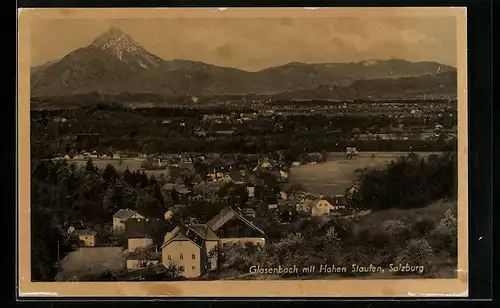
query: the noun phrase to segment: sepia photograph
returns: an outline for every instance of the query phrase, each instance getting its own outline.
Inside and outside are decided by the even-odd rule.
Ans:
[[[452,295],[467,294],[467,184],[466,17],[464,8],[371,8],[360,9],[213,8],[207,9],[34,9],[19,12],[19,255],[19,279],[26,294],[79,295],[272,296],[394,295],[407,296],[412,292]],[[116,282],[136,283],[127,287]]]

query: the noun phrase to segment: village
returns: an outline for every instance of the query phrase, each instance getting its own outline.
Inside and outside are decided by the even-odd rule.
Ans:
[[[149,163],[166,169],[170,175],[159,179],[166,206],[163,217],[153,217],[134,209],[124,208],[118,210],[112,217],[108,217],[108,230],[95,230],[87,224],[70,225],[67,230],[67,236],[75,241],[75,250],[93,250],[117,248],[125,254],[124,266],[134,280],[152,272],[156,274],[175,266],[181,276],[187,278],[196,278],[214,271],[221,267],[214,252],[218,246],[236,242],[264,245],[268,236],[258,221],[274,219],[284,226],[308,217],[322,217],[326,222],[332,217],[349,219],[369,212],[356,212],[349,205],[357,190],[356,185],[347,186],[339,193],[330,196],[321,194],[311,194],[296,185],[287,185],[290,170],[304,164],[318,164],[324,159],[320,153],[307,155],[296,161],[286,162],[281,152],[275,157],[257,157],[257,161],[238,162],[226,156],[205,154],[200,156],[181,154],[170,158],[168,168],[162,164],[162,160],[149,158]],[[200,218],[195,203],[201,199],[210,199],[214,203],[228,204],[212,217]],[[345,159],[355,159],[358,153],[355,147],[346,148]],[[198,172],[195,176],[191,176],[189,180],[180,180],[188,173]],[[148,159],[142,158],[142,166],[146,167]],[[208,170],[204,175],[201,169]],[[192,212],[185,212],[190,207]],[[225,189],[225,195],[220,192]]]

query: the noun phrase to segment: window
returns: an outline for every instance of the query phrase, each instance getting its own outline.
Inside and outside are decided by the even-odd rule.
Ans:
[[[192,266],[192,270],[196,270],[196,266]]]
[[[169,254],[168,256],[168,260],[171,260],[172,259],[172,255]]]
[[[180,272],[184,272],[185,269],[184,266],[179,266],[179,270]]]
[[[181,252],[180,254],[180,258],[182,261],[183,257],[183,254]]]
[[[192,254],[192,259],[196,259],[196,255],[194,254]]]

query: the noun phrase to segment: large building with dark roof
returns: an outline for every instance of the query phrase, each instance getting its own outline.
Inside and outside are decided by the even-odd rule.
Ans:
[[[178,226],[166,234],[161,248],[162,254],[162,263],[166,266],[174,265],[178,267],[182,276],[187,277],[198,277],[211,270],[217,268],[217,255],[214,253],[217,246],[222,244],[234,242],[251,242],[255,244],[265,244],[265,234],[263,230],[258,227],[236,210],[229,207],[224,209],[217,215],[205,224],[198,224],[182,225]]]

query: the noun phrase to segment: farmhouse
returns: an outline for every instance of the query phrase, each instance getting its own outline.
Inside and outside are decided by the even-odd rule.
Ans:
[[[345,206],[343,202],[343,196],[339,195],[332,198],[320,198],[314,205],[311,210],[311,215],[314,216],[330,215],[333,211],[341,209],[345,207]]]
[[[188,226],[179,226],[168,232],[165,236],[163,245],[161,246],[162,262],[166,267],[173,265],[178,267],[181,275],[187,278],[200,276],[208,270],[214,268],[216,263],[210,259],[209,252],[218,245],[218,238],[212,230],[206,225],[195,224]]]
[[[93,230],[89,229],[84,229],[86,230],[76,230],[71,233],[71,236],[75,236],[76,237],[84,243],[84,246],[89,247],[94,247],[96,244],[97,236],[97,232]]]
[[[265,244],[265,232],[231,207],[227,207],[210,220],[207,225],[220,239],[222,243],[233,242],[251,242],[255,244]]]
[[[129,219],[144,220],[147,218],[140,214],[136,211],[128,209],[119,209],[113,216],[113,231],[118,232],[124,231],[125,229],[125,224]]]
[[[255,187],[251,186],[247,186],[247,190],[249,198],[254,198],[255,196]]]
[[[249,242],[263,244],[265,243],[264,232],[245,217],[243,213],[240,213],[228,206],[206,224],[197,224],[181,225],[176,227],[165,235],[163,244],[161,245],[162,263],[166,266],[174,265],[178,267],[183,277],[197,277],[203,274],[208,270],[215,268],[217,263],[217,257],[211,254],[214,248],[221,244],[235,242]]]
[[[315,204],[315,200],[312,199],[308,197],[304,197],[296,203],[296,210],[299,212],[310,212],[313,207]]]
[[[136,224],[132,224],[127,226],[126,234],[128,241],[128,252],[131,253],[138,249],[142,248],[146,248],[153,245],[153,238],[149,231],[142,225]]]

